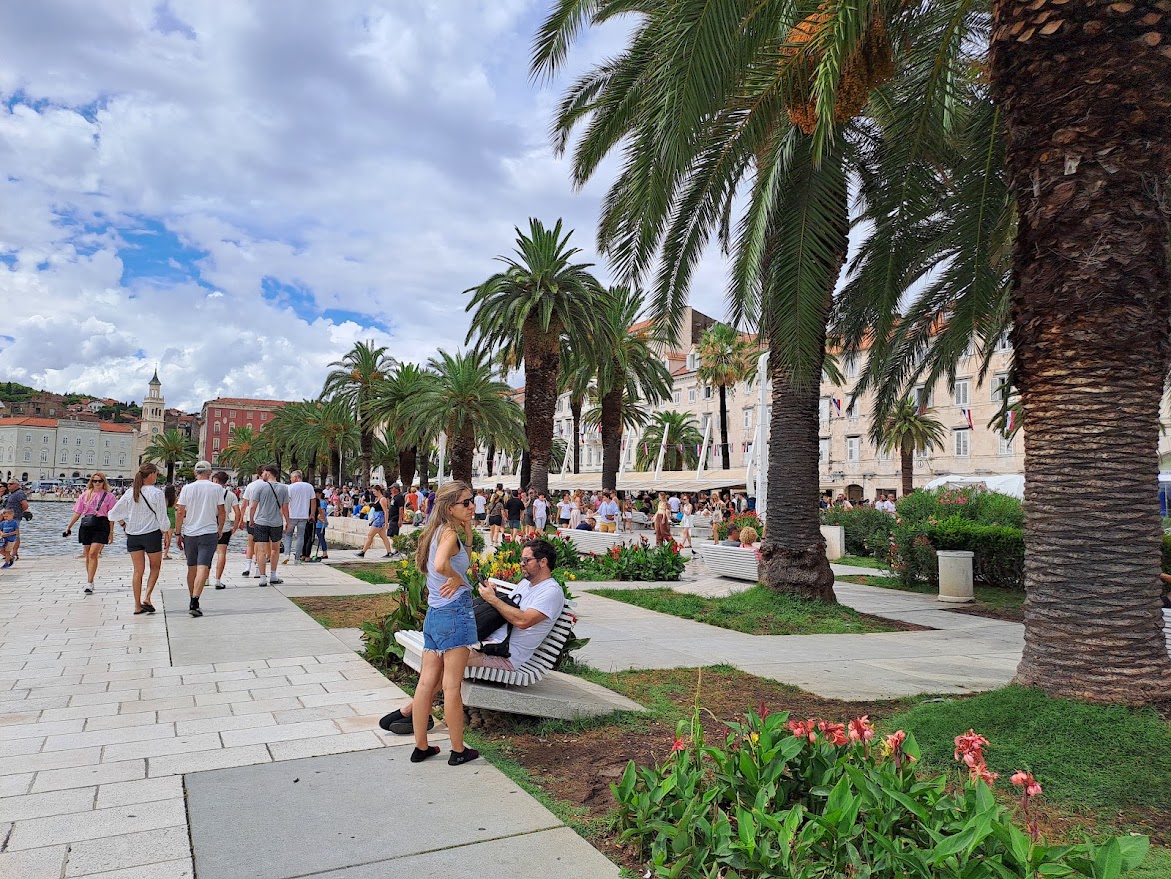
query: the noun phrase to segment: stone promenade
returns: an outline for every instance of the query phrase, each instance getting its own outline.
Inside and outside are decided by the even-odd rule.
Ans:
[[[148,879],[324,876],[340,879],[496,872],[513,878],[617,876],[616,868],[485,760],[455,769],[439,757],[419,766],[408,763],[412,740],[378,732],[377,718],[404,699],[404,694],[281,594],[229,571],[229,590],[204,592],[202,619],[188,616],[183,562],[165,562],[154,615],[132,615],[128,559],[104,559],[95,596],[84,596],[82,564],[76,558],[36,560],[31,546],[27,557],[0,578],[0,876],[4,879]],[[281,569],[291,594],[348,594],[371,591],[358,581],[319,565]]]

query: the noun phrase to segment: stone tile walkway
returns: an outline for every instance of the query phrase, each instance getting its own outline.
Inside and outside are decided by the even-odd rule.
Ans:
[[[556,846],[530,845],[522,836],[529,827],[546,833],[563,825],[486,762],[459,768],[413,767],[406,761],[413,740],[377,732],[377,719],[405,695],[277,591],[236,575],[227,579],[232,589],[204,592],[202,619],[188,616],[183,563],[166,561],[156,596],[157,614],[133,616],[128,559],[104,559],[95,596],[82,595],[83,573],[78,559],[26,559],[0,577],[0,878],[55,879],[86,876],[101,879],[169,879],[196,875],[190,840],[202,831],[190,821],[184,793],[193,778],[208,779],[246,767],[263,780],[279,766],[296,767],[315,761],[312,772],[330,775],[332,762],[357,752],[379,752],[390,756],[366,782],[391,793],[400,782],[393,779],[426,768],[432,798],[456,815],[463,785],[474,775],[492,799],[525,804],[538,815],[519,830],[471,831],[465,842],[510,847],[497,839],[506,834],[533,858],[517,877],[554,875],[562,857],[590,865],[586,875],[617,875],[617,870],[575,834],[559,834]],[[282,864],[255,862],[233,874],[266,878],[308,874],[295,853],[327,843],[332,847],[329,869],[365,864],[357,843],[282,834]],[[414,864],[410,871],[396,864],[374,865],[371,876],[414,875],[450,858],[446,842],[424,832],[397,841],[392,854]],[[321,565],[282,567],[287,592],[354,595],[363,584]],[[263,805],[278,824],[295,808],[303,825],[335,804],[299,795],[298,799],[271,798]],[[232,828],[243,850],[261,843],[248,814]],[[234,805],[213,802],[206,816]],[[411,822],[403,800],[396,801],[401,817]]]

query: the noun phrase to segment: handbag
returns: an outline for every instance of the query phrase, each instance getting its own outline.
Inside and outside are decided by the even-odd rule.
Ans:
[[[82,516],[80,520],[80,526],[84,528],[90,528],[95,525],[97,516],[96,513],[89,513]],[[100,509],[108,492],[103,491],[96,509]]]
[[[503,625],[507,625],[507,631],[505,639],[498,643],[481,643],[480,652],[486,655],[508,657],[510,654],[509,643],[513,627],[493,605],[483,599],[478,595],[474,595],[472,603],[476,621],[477,639],[482,642]],[[519,596],[500,596],[502,600],[514,607],[519,607]]]

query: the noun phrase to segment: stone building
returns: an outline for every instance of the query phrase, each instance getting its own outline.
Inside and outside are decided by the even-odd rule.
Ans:
[[[134,457],[135,466],[146,462],[145,451],[154,438],[165,430],[165,403],[156,369],[148,385],[148,392],[141,405],[142,413],[135,440]]]
[[[100,470],[112,479],[131,478],[137,466],[133,455],[135,436],[134,428],[128,425],[94,420],[77,420],[49,418],[14,417],[0,419],[0,470],[5,477],[27,482],[83,479]]]

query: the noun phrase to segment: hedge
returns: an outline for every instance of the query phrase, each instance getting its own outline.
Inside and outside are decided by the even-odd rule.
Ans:
[[[895,527],[892,537],[891,558],[892,567],[906,585],[924,580],[938,587],[938,571],[937,550],[965,550],[974,552],[973,573],[976,582],[1008,589],[1024,590],[1024,543],[1021,529],[1008,526],[978,524],[956,515],[939,522],[901,523]]]

